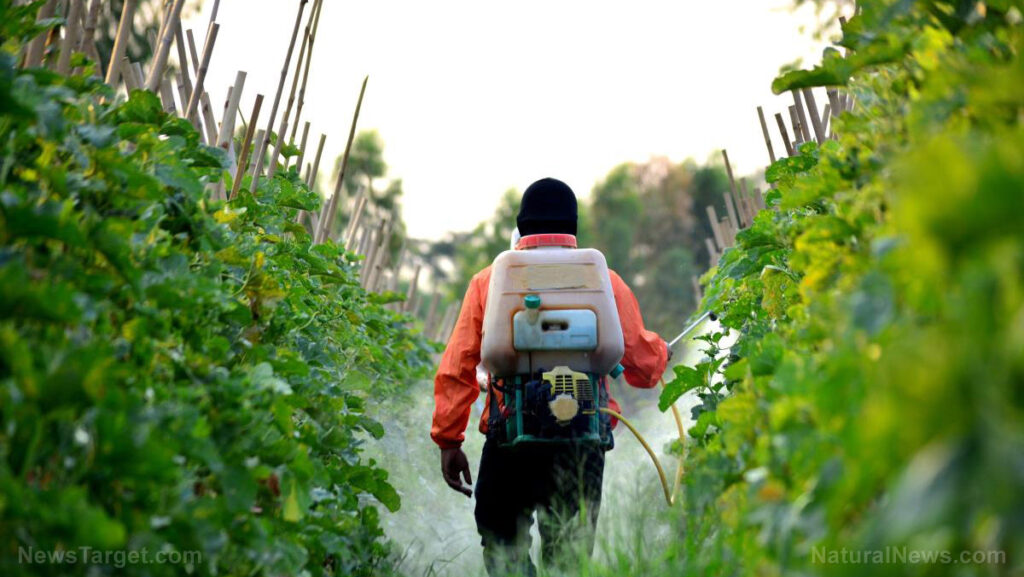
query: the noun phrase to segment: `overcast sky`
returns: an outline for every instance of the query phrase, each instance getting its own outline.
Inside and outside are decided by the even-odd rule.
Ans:
[[[310,143],[322,132],[328,135],[322,172],[329,174],[329,161],[342,151],[363,75],[370,76],[358,128],[380,131],[390,177],[404,180],[404,215],[411,237],[438,238],[448,231],[469,229],[492,214],[502,193],[509,188],[523,189],[539,177],[552,176],[565,180],[582,198],[616,164],[659,156],[702,161],[726,147],[738,173],[753,173],[768,162],[755,108],[763,104],[767,114],[785,110],[791,99],[771,95],[770,84],[780,66],[799,60],[816,63],[825,44],[812,38],[815,16],[810,6],[792,13],[789,0],[679,0],[583,1],[519,0],[515,2],[379,0],[358,3],[325,0],[302,118],[313,122]],[[267,122],[299,0],[222,0],[217,20],[221,25],[206,84],[218,113],[237,70],[248,72],[242,107],[247,116],[257,92],[266,95],[262,122]],[[185,21],[202,42],[213,0],[205,0],[202,10]]]

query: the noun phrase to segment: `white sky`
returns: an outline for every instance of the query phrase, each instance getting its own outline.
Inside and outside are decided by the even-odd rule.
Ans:
[[[824,44],[811,38],[814,16],[811,6],[791,13],[789,0],[633,0],[629,2],[530,0],[503,3],[466,0],[345,2],[325,0],[302,118],[311,121],[310,148],[322,132],[328,134],[321,173],[329,174],[330,160],[342,152],[362,77],[370,76],[358,128],[379,130],[390,177],[404,180],[404,215],[411,237],[435,239],[450,230],[467,230],[491,216],[503,191],[513,187],[521,191],[537,178],[551,176],[565,180],[581,198],[617,164],[663,155],[677,161],[692,157],[702,162],[726,147],[738,174],[754,172],[769,162],[755,109],[762,104],[767,114],[784,111],[791,99],[771,94],[770,85],[780,66],[802,58],[806,64],[818,61]],[[248,72],[242,107],[247,117],[257,92],[266,95],[260,125],[267,123],[299,0],[222,0],[217,20],[221,25],[206,85],[218,115],[238,69]],[[203,9],[185,22],[202,42],[213,0],[205,0]],[[778,134],[771,115],[769,129]]]

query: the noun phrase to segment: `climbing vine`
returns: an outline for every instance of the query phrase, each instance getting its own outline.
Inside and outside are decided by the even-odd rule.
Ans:
[[[962,551],[998,551],[988,561],[957,566],[962,575],[1012,574],[1020,569],[1024,436],[1024,354],[1024,156],[1024,69],[1020,6],[1012,2],[903,2],[864,0],[843,30],[842,51],[830,51],[816,69],[786,73],[774,82],[775,91],[822,85],[845,85],[857,99],[856,109],[835,120],[839,140],[804,144],[797,155],[777,161],[767,172],[769,210],[762,211],[707,277],[703,309],[717,311],[724,327],[739,334],[726,363],[714,353],[694,369],[681,367],[661,398],[663,407],[690,389],[702,392],[687,458],[683,509],[677,521],[680,539],[670,554],[670,564],[698,574],[944,574],[950,566],[939,563],[842,564],[838,551],[951,551],[954,561]]]
[[[358,259],[330,242],[314,246],[295,213],[316,208],[320,201],[292,168],[260,183],[255,195],[244,191],[232,202],[211,202],[209,191],[226,173],[224,152],[203,145],[189,122],[164,113],[155,95],[135,90],[126,102],[91,74],[93,65],[76,56],[83,73],[64,78],[43,68],[24,70],[15,67],[18,50],[38,32],[33,5],[0,5],[0,492],[0,572],[6,575],[73,574],[114,571],[112,564],[33,564],[34,552],[132,551],[201,553],[186,565],[145,565],[146,574],[370,575],[385,572],[388,555],[374,502],[396,510],[400,501],[382,469],[361,457],[362,438],[383,436],[382,424],[365,416],[367,402],[401,389],[423,374],[429,361],[429,346],[409,328],[409,319],[383,306],[396,295],[370,295],[359,286]]]

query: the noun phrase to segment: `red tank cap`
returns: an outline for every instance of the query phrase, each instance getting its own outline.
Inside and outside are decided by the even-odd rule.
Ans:
[[[521,250],[540,247],[553,247],[553,246],[577,249],[577,241],[575,235],[565,234],[537,234],[522,237],[516,245],[516,250]]]

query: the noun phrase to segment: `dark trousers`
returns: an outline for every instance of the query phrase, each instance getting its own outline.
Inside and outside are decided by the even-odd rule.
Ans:
[[[581,555],[589,557],[593,549],[596,524],[600,506],[605,451],[596,446],[573,444],[504,448],[489,439],[483,449],[475,492],[476,497],[475,518],[482,539],[485,566],[490,577],[513,575],[534,576],[536,571],[529,556],[530,540],[529,530],[536,510],[542,545],[541,552],[544,565],[564,568],[572,567]]]

